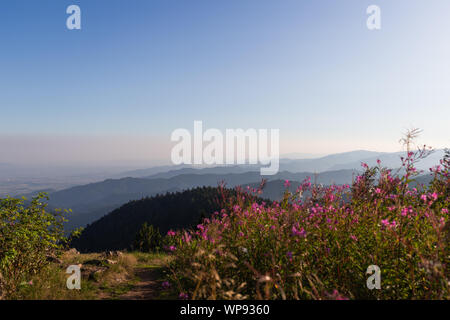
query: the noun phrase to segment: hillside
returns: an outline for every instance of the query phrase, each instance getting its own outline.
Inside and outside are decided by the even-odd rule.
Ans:
[[[87,227],[83,232],[81,237],[72,243],[73,246],[82,252],[88,252],[112,250],[122,250],[130,247],[139,228],[146,222],[159,228],[162,233],[166,233],[169,229],[188,228],[195,225],[200,222],[202,216],[208,216],[212,213],[220,209],[216,199],[219,195],[219,188],[204,187],[182,192],[166,194],[130,202],[113,211]]]

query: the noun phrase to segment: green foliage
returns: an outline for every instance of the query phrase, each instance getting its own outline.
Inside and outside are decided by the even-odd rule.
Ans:
[[[66,240],[66,243],[68,247],[69,247],[72,242],[81,237],[82,233],[83,233],[84,229],[82,226],[71,231],[69,235]]]
[[[162,237],[160,233],[158,228],[156,228],[152,225],[148,225],[148,223],[144,223],[136,235],[135,240],[133,244],[133,249],[138,250],[142,252],[149,252],[160,251],[162,244]]]
[[[394,175],[380,164],[372,169],[365,165],[366,171],[350,186],[326,186],[316,185],[307,180],[293,193],[286,191],[284,199],[278,203],[269,204],[247,203],[236,197],[224,203],[223,210],[190,231],[179,231],[172,236],[172,256],[170,281],[180,293],[192,299],[433,299],[450,299],[449,222],[450,195],[449,162],[447,157],[441,161],[441,165],[431,169],[434,179],[429,186],[410,185],[418,174],[412,164],[424,154],[409,152],[404,162],[404,174]],[[378,265],[381,270],[381,290],[369,290],[365,284],[369,276],[366,272],[369,265]]]
[[[44,200],[48,199],[45,194],[39,194],[27,205],[25,205],[25,199],[18,199],[10,198],[0,199],[0,297],[9,295],[14,292],[18,285],[24,281],[29,281],[28,278],[35,274],[48,264],[48,258],[59,255],[61,249],[64,243],[63,226],[64,219],[62,211],[48,212]]]

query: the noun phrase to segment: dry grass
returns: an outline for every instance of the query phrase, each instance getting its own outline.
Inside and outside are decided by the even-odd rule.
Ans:
[[[129,253],[111,257],[104,253],[77,254],[71,250],[63,254],[61,258],[62,263],[52,263],[30,279],[28,283],[23,283],[17,291],[10,299],[39,300],[57,300],[114,299],[131,289],[136,281],[134,270],[140,260],[150,261],[149,258],[144,258],[144,256],[137,257],[133,254]],[[81,290],[69,290],[66,286],[66,282],[69,275],[65,273],[68,265],[81,265],[82,278],[81,285]]]
[[[171,261],[172,257],[164,253],[150,253],[136,252],[132,252],[132,256],[136,258],[137,260],[137,266],[139,267],[156,266],[165,266]]]

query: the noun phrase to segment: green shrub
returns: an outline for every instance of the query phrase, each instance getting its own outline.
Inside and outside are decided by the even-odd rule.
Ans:
[[[162,245],[162,237],[159,230],[152,225],[148,225],[147,223],[144,223],[136,235],[136,237],[133,245],[133,249],[143,252],[148,252],[159,251]]]
[[[42,200],[49,199],[43,194],[38,194],[29,204],[25,205],[25,199],[16,199],[8,197],[4,199],[0,199],[0,298],[6,298],[15,291],[19,284],[25,281],[29,281],[29,277],[39,272],[43,267],[47,265],[50,257],[58,256],[64,244],[63,225],[64,219],[61,211],[57,210],[50,212],[46,210],[47,204]]]

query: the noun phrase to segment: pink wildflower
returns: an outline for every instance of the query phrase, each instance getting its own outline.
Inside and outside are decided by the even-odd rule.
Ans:
[[[401,214],[403,217],[407,216],[408,212],[408,209],[407,208],[403,208],[401,211]]]
[[[294,226],[292,228],[292,233],[295,237],[296,236],[306,237],[306,231],[302,227],[300,231]]]
[[[179,295],[179,299],[183,300],[187,300],[189,297],[187,293],[185,293],[181,292]]]
[[[293,258],[293,256],[292,251],[291,253],[289,250],[289,253],[288,251],[286,255],[291,262]]]

